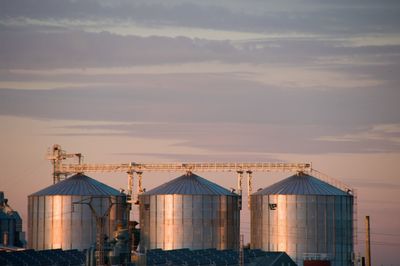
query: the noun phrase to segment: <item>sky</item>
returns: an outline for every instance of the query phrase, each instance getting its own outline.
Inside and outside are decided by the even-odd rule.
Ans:
[[[356,188],[358,193],[358,251],[364,256],[364,216],[371,215],[373,265],[395,265],[398,261],[398,250],[400,246],[400,181],[397,167],[400,162],[400,1],[381,0],[334,1],[311,0],[249,1],[111,0],[2,0],[0,4],[0,151],[0,190],[4,191],[12,207],[21,213],[26,225],[27,195],[51,184],[51,166],[45,156],[48,148],[57,143],[70,152],[82,152],[87,163],[231,161],[266,162],[312,162],[313,167]],[[126,175],[109,173],[90,175],[114,187],[126,187]],[[259,174],[255,175],[255,187],[265,187],[291,173]],[[150,188],[176,177],[179,173],[145,175],[144,186]],[[236,181],[233,175],[207,173],[202,176],[227,187],[235,186]],[[242,229],[246,237],[249,231],[248,215],[244,211]]]

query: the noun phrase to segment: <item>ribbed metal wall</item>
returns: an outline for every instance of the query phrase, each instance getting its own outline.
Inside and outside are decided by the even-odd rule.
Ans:
[[[87,202],[92,197],[92,205],[99,215],[105,213],[109,206],[111,200],[114,204],[111,208],[109,216],[105,218],[106,222],[104,231],[107,236],[111,237],[118,223],[127,224],[127,217],[126,196],[107,186],[85,176],[83,177],[71,177],[75,182],[68,182],[61,184],[61,182],[45,190],[33,194],[28,197],[28,244],[29,248],[40,250],[49,249],[77,249],[81,250],[89,248],[95,244],[96,236],[96,223],[95,218],[87,204],[72,204],[79,202]],[[87,189],[90,185],[92,189]],[[106,190],[99,191],[102,189],[106,188]]]
[[[166,250],[183,248],[196,249],[216,248],[219,249],[234,249],[238,248],[239,242],[240,218],[239,213],[239,196],[227,190],[202,178],[192,174],[188,176],[183,176],[166,185],[139,196],[140,208],[141,238],[140,246],[142,251],[150,249],[160,248]],[[161,194],[167,190],[170,194]]]
[[[293,182],[284,182],[277,186],[268,188],[251,196],[251,248],[258,248],[268,251],[285,251],[294,259],[299,266],[303,266],[303,261],[307,259],[325,259],[330,260],[332,266],[351,265],[353,246],[353,196],[337,189],[333,190],[331,186],[312,177],[303,178],[294,176],[302,180],[292,187]],[[290,192],[276,193],[274,191],[282,191],[286,189],[294,189]]]

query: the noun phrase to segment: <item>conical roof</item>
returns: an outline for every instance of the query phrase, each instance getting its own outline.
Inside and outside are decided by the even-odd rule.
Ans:
[[[87,176],[83,174],[77,174],[75,175],[55,184],[50,186],[30,195],[31,196],[59,195],[71,195],[94,196],[117,196],[122,195],[119,191],[113,188]]]
[[[291,176],[283,180],[261,190],[252,195],[271,195],[275,194],[288,195],[344,195],[351,195],[323,181],[312,176],[308,175],[304,173],[299,173],[299,174]]]
[[[222,187],[199,176],[192,173],[188,173],[146,192],[140,195],[155,195],[174,194],[197,195],[221,195],[238,196],[234,193]]]

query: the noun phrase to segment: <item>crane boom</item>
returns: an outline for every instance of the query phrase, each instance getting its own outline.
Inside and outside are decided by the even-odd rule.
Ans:
[[[131,196],[134,194],[133,185],[134,174],[138,174],[138,193],[143,192],[142,183],[142,174],[145,172],[233,172],[237,173],[238,185],[238,193],[242,194],[242,185],[243,173],[247,174],[248,195],[250,195],[252,188],[252,172],[306,172],[312,170],[311,163],[292,163],[270,162],[231,162],[217,163],[203,162],[181,163],[135,163],[135,162],[115,164],[83,164],[81,159],[82,157],[81,153],[75,153],[69,154],[62,150],[60,145],[55,144],[49,153],[47,158],[53,163],[53,183],[59,182],[62,178],[75,173],[94,172],[120,172],[128,174],[128,185],[127,194]],[[79,158],[79,164],[64,164],[63,161],[75,157]]]
[[[184,172],[188,171],[197,172],[234,172],[241,171],[264,172],[269,172],[286,171],[293,172],[297,171],[305,172],[311,170],[311,163],[271,163],[269,162],[247,163],[229,162],[227,163],[133,163],[111,164],[61,164],[59,168],[60,173],[64,173],[97,172]]]
[[[75,153],[69,154],[62,150],[60,145],[54,144],[51,152],[47,158],[53,163],[53,177],[54,183],[59,182],[63,176],[66,177],[71,174],[89,172],[119,172],[128,174],[128,187],[127,194],[133,196],[133,182],[134,174],[138,175],[138,184],[137,188],[139,193],[143,192],[142,183],[142,174],[145,172],[233,172],[237,174],[238,188],[238,193],[242,194],[242,184],[243,174],[247,173],[247,194],[250,195],[252,191],[252,174],[255,172],[309,172],[317,175],[320,179],[329,183],[345,191],[350,191],[354,190],[345,184],[318,171],[312,168],[311,163],[295,163],[273,162],[201,162],[179,163],[138,163],[134,162],[115,164],[82,164],[82,153]],[[75,157],[79,159],[79,163],[67,164],[63,163],[64,160]]]

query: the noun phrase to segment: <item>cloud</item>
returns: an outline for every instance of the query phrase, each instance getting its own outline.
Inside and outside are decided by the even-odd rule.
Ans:
[[[323,1],[274,1],[270,3],[263,1],[248,1],[244,3],[237,1],[168,1],[168,4],[164,1],[74,1],[52,0],[37,1],[29,0],[1,1],[0,17],[24,17],[40,19],[45,18],[81,19],[82,17],[97,20],[111,19],[117,21],[128,21],[154,27],[165,26],[182,26],[186,27],[263,32],[278,32],[287,31],[294,32],[352,34],[370,32],[397,32],[397,26],[399,22],[399,4],[394,1],[385,1],[379,5],[374,1],[359,1],[353,2],[335,1],[335,3],[327,3]]]
[[[396,89],[384,88],[355,88],[351,90],[311,90],[285,89],[262,85],[249,81],[234,79],[228,75],[197,74],[193,75],[188,74],[180,75],[152,75],[144,77],[142,82],[149,84],[143,87],[134,81],[129,85],[92,86],[39,91],[25,90],[0,89],[0,114],[56,119],[67,119],[105,121],[134,121],[196,123],[220,122],[229,123],[262,123],[302,125],[306,124],[341,125],[354,125],[355,121],[359,125],[399,123],[399,106],[397,101],[400,91]]]
[[[259,129],[271,138],[282,136],[298,140],[277,145],[267,141],[272,150],[322,151],[325,144],[330,150],[349,151],[364,151],[366,142],[371,141],[371,150],[391,151],[398,148],[389,146],[398,139],[396,133],[386,133],[380,128],[368,128],[372,125],[399,124],[398,87],[400,80],[400,50],[398,30],[392,29],[398,20],[398,4],[391,2],[386,6],[371,1],[326,3],[321,1],[290,3],[285,1],[273,4],[255,0],[251,6],[234,0],[228,4],[208,1],[201,2],[125,1],[67,1],[43,2],[15,0],[3,2],[0,14],[0,89],[0,114],[39,118],[120,121],[147,121],[183,124],[255,124],[288,126],[288,129]],[[196,145],[229,147],[259,151],[267,148],[241,139],[239,135],[231,139],[216,138],[212,143],[199,143]],[[182,34],[190,37],[135,35],[135,31],[152,29],[161,34],[183,27]],[[205,30],[204,36],[212,37],[212,33],[232,35],[225,41],[194,38],[201,30]],[[115,30],[136,25],[128,35]],[[232,40],[233,33],[243,36],[243,40]],[[220,136],[228,135],[229,130],[221,129]],[[28,91],[37,88],[49,89],[46,91]],[[97,134],[118,134],[115,132],[97,132]],[[314,133],[309,125],[318,127]],[[368,129],[359,133],[359,128]],[[195,143],[193,139],[184,140]],[[253,132],[243,131],[248,135]]]
[[[323,136],[316,139],[322,141],[335,142],[361,142],[370,143],[376,141],[381,141],[393,144],[394,145],[400,145],[400,124],[377,124],[379,125],[374,125],[370,127],[365,130],[356,132],[342,135],[337,135]]]
[[[275,88],[219,76],[185,74],[183,79],[176,83],[183,76],[177,75],[146,76],[145,80],[151,80],[155,84],[142,88],[133,81],[131,86],[95,86],[83,88],[68,88],[52,90],[0,90],[0,114],[45,119],[58,120],[106,121],[104,124],[89,125],[83,124],[61,128],[55,135],[73,138],[85,136],[126,136],[135,138],[168,139],[178,140],[174,145],[217,151],[225,153],[238,152],[256,153],[248,157],[259,158],[258,153],[320,153],[333,152],[342,153],[399,152],[400,145],[394,145],[393,141],[398,140],[399,122],[398,90],[361,88],[348,91],[338,90],[318,91]]]
[[[387,182],[378,182],[363,180],[352,180],[351,182],[354,187],[361,188],[371,188],[378,189],[376,188],[387,190],[387,189],[396,190],[400,189],[400,184],[393,183]],[[395,203],[393,202],[381,202],[377,201],[380,203]]]
[[[207,79],[209,84],[219,87],[226,87],[235,82],[235,87],[270,87],[286,89],[317,90],[351,89],[372,88],[385,85],[385,80],[356,73],[346,73],[336,70],[314,68],[310,66],[301,68],[295,66],[285,65],[280,66],[271,64],[254,64],[246,63],[236,64],[212,62],[208,61],[191,63],[155,65],[142,65],[127,67],[87,68],[81,69],[77,68],[59,69],[50,70],[46,69],[15,69],[0,71],[0,88],[33,89],[44,89],[82,87],[89,86],[112,87],[130,86],[135,83],[135,87],[148,88],[157,88],[161,86],[176,87],[180,88],[190,83],[192,87],[208,86],[206,81],[201,79]]]
[[[346,88],[382,86],[389,82],[395,86],[400,82],[398,73],[400,46],[358,47],[337,46],[338,41],[290,39],[261,40],[248,42],[214,41],[181,37],[154,37],[121,36],[104,32],[100,33],[89,33],[81,31],[73,31],[39,32],[17,27],[0,27],[2,38],[0,48],[0,72],[1,79],[0,88],[23,88],[23,84],[15,82],[40,82],[38,88],[46,86],[62,87],[62,82],[67,86],[84,85],[77,80],[87,80],[88,85],[97,84],[101,81],[107,83],[113,82],[119,84],[131,79],[123,68],[145,66],[161,67],[177,72],[181,64],[181,73],[188,73],[186,67],[190,67],[191,73],[202,72],[207,68],[219,73],[223,71],[233,73],[233,77],[278,87],[323,89],[332,88]],[[94,79],[93,73],[88,81],[86,68],[93,69],[108,69]],[[73,73],[61,73],[56,77],[53,72],[59,68],[80,70]],[[131,74],[141,74],[150,72],[142,68]],[[25,71],[26,69],[35,69],[37,73]],[[115,74],[115,68],[120,68],[120,72]],[[65,76],[61,81],[61,74]],[[43,73],[38,73],[41,68]]]
[[[223,153],[213,152],[211,157],[207,149],[204,153],[194,153],[190,154],[186,153],[175,153],[171,152],[157,153],[148,152],[144,153],[114,153],[113,155],[124,157],[135,158],[150,158],[160,160],[167,160],[173,162],[200,162],[218,162],[227,161],[248,162],[252,162],[256,161],[265,162],[265,161],[272,162],[283,162],[275,158],[269,154],[263,153],[241,152],[234,153],[234,152]]]
[[[107,33],[88,33],[71,31],[60,33],[46,33],[3,31],[2,36],[0,55],[0,68],[74,68],[106,66],[124,66],[175,63],[204,61],[229,56],[235,49],[227,42],[215,42],[203,40],[193,40],[183,37],[172,38],[160,37],[149,37],[145,38],[132,36],[123,37]],[[223,51],[222,55],[218,54]]]
[[[66,125],[55,130],[62,133],[50,133],[53,135],[71,138],[90,136],[116,136],[147,139],[147,141],[165,139],[174,141],[173,147],[192,147],[197,152],[191,153],[177,154],[170,151],[155,154],[151,153],[139,154],[151,158],[176,158],[174,159],[191,158],[195,160],[207,160],[208,154],[212,153],[222,160],[244,157],[250,160],[258,160],[269,158],[270,154],[277,153],[319,154],[328,153],[359,153],[388,152],[399,152],[400,148],[387,141],[349,142],[335,142],[316,140],[320,136],[330,132],[342,132],[354,130],[352,126],[304,125],[287,125],[240,123],[179,123],[173,122],[151,123],[118,123],[108,124],[104,122],[100,124],[83,123]],[[119,154],[124,157],[132,154]]]

